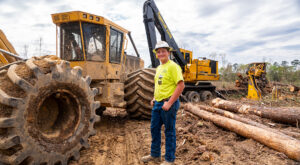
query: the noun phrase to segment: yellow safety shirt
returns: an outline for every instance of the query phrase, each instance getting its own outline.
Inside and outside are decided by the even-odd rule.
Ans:
[[[155,81],[155,86],[154,97],[156,101],[160,101],[167,98],[171,97],[175,90],[179,81],[183,80],[182,71],[179,65],[174,62],[171,60],[170,59],[167,63],[159,65],[156,70]]]

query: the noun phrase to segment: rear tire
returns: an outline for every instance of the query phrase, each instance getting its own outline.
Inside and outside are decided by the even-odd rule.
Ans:
[[[156,70],[152,68],[145,68],[147,69],[143,69],[130,73],[127,78],[125,82],[125,99],[127,102],[127,108],[126,108],[128,115],[132,118],[137,118],[150,119],[151,117],[152,105],[151,107],[150,103],[154,96],[154,79]]]
[[[94,101],[94,97],[97,91],[96,89],[92,90],[89,86],[91,81],[89,77],[83,78],[81,68],[79,67],[71,68],[68,62],[60,60],[55,56],[46,56],[38,58],[32,58],[24,62],[12,65],[6,70],[0,70],[0,164],[59,164],[66,165],[71,158],[78,160],[80,156],[79,149],[88,147],[88,137],[95,133],[93,126],[96,121],[99,121],[99,117],[95,115],[95,110],[100,106],[99,102]]]
[[[202,91],[201,94],[201,101],[207,101],[212,99],[213,97],[212,93],[209,91]]]
[[[190,93],[188,95],[188,101],[191,102],[195,103],[200,102],[201,98],[200,99],[200,94],[198,92],[194,91],[190,91]]]

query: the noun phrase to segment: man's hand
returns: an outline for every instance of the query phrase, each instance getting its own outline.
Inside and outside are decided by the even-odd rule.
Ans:
[[[155,99],[154,98],[150,101],[150,105],[153,106],[154,104]]]
[[[164,102],[163,106],[162,107],[163,110],[168,111],[172,105],[173,104],[171,104],[168,102]]]

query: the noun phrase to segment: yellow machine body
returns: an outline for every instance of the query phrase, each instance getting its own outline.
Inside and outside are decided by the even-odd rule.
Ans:
[[[251,76],[249,77],[250,79],[249,78],[248,89],[248,93],[247,98],[249,99],[256,100],[260,100],[262,96],[261,93],[261,91],[257,86],[255,79]]]
[[[194,83],[198,81],[215,81],[219,80],[220,77],[218,71],[218,63],[219,62],[204,58],[200,59],[193,59],[193,52],[188,50],[182,49],[180,49],[181,52],[184,56],[185,61],[186,59],[187,64],[185,67],[185,71],[183,74],[185,82],[192,82]]]
[[[17,54],[14,48],[11,43],[10,43],[5,35],[1,29],[0,31],[0,49],[2,49],[6,51],[10,52],[14,54]],[[0,66],[1,66],[17,61],[15,58],[4,53],[1,53],[0,51]]]
[[[249,78],[248,87],[248,93],[247,98],[249,99],[256,100],[260,100],[262,97],[262,92],[258,84],[257,80],[261,78],[263,74],[266,74],[266,63],[251,63],[250,65],[249,63],[247,74]]]
[[[126,34],[130,32],[122,27],[103,17],[85,12],[77,11],[70,12],[52,14],[52,20],[57,26],[57,55],[64,60],[69,61],[72,67],[79,66],[83,68],[83,74],[90,76],[92,80],[91,87],[98,88],[99,94],[95,99],[101,101],[101,106],[110,107],[123,107],[127,104],[124,100],[124,83],[126,74],[141,68],[144,68],[144,61],[137,57],[127,55],[125,51],[127,47],[128,41]]]

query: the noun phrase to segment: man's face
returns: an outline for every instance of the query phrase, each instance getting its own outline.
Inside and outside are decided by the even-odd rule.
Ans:
[[[170,53],[167,48],[160,48],[156,50],[156,53],[157,57],[160,61],[164,61],[168,60],[169,55]]]

